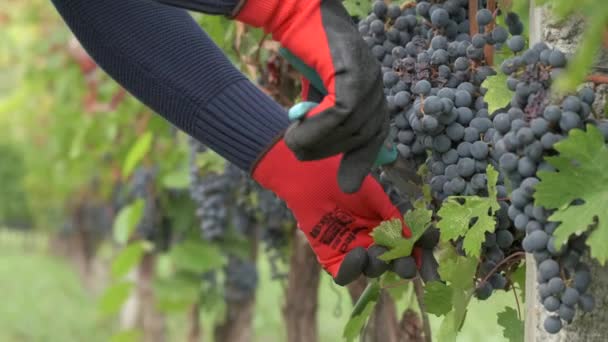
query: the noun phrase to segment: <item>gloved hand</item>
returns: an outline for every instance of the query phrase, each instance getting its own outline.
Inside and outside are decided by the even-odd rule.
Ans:
[[[336,178],[332,176],[339,168],[340,156],[335,156],[321,160],[301,162],[287,146],[284,140],[280,139],[275,145],[270,148],[257,164],[252,175],[262,186],[272,191],[284,200],[295,216],[300,229],[304,232],[322,267],[331,274],[339,285],[345,285],[359,277],[362,273],[370,277],[377,277],[390,267],[403,262],[394,262],[390,265],[374,258],[384,251],[379,247],[368,248],[374,243],[369,233],[383,221],[402,217],[398,209],[394,207],[378,182],[371,175],[364,178],[360,190],[352,194],[346,194],[340,190]],[[411,233],[407,225],[403,222],[403,236],[410,237]]]
[[[300,160],[317,160],[343,153],[340,164],[332,175],[338,174],[338,183],[343,192],[352,193],[356,191],[367,176],[388,133],[389,119],[383,88],[380,66],[359,34],[350,17],[339,0],[243,0],[235,19],[267,31],[287,49],[319,74],[328,93],[320,105],[309,111],[305,119],[291,125],[285,135],[285,142]]]

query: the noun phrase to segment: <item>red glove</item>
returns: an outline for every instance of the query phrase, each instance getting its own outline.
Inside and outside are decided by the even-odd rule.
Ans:
[[[333,177],[338,176],[338,183],[344,192],[355,193],[369,172],[389,130],[389,117],[384,92],[380,65],[360,35],[340,0],[241,0],[243,4],[235,19],[257,27],[272,33],[274,39],[314,70],[320,77],[327,91],[327,95],[319,105],[307,113],[304,119],[293,124],[285,134],[285,142],[300,160],[317,160],[343,153],[339,168],[327,176]]]
[[[284,200],[292,211],[301,229],[305,234],[322,267],[333,276],[338,284],[343,285],[355,279],[363,273],[371,277],[378,276],[377,270],[369,270],[374,261],[368,260],[365,251],[373,242],[370,232],[383,221],[403,218],[398,209],[394,207],[378,182],[371,175],[365,178],[359,191],[352,194],[347,194],[341,191],[334,175],[339,166],[340,155],[316,161],[304,162],[298,160],[282,138],[266,153],[253,172],[253,178]],[[346,255],[352,251],[349,257],[349,270],[339,277],[339,271]],[[411,236],[410,229],[403,223],[403,233],[406,238]],[[388,264],[379,262],[387,266],[383,269],[388,269]]]

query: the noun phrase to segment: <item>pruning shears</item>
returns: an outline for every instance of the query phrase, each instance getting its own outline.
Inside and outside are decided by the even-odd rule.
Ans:
[[[413,164],[400,157],[394,143],[395,131],[391,129],[391,132],[385,141],[376,158],[374,166],[381,167],[385,174],[401,193],[409,198],[412,203],[416,199],[422,196],[421,187],[422,181]],[[288,50],[284,48],[280,48],[279,53],[297,70],[302,74],[319,93],[326,96],[327,92],[324,86],[323,81],[315,70],[306,64]],[[294,121],[302,119],[307,113],[319,104],[315,102],[304,101],[292,106],[288,113],[290,121]]]

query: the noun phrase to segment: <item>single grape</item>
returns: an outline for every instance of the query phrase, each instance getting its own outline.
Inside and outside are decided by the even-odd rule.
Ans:
[[[547,259],[540,263],[538,267],[540,277],[545,280],[546,280],[550,279],[559,275],[559,265],[555,260],[551,259]],[[534,234],[542,231],[538,231],[531,233]]]
[[[423,95],[425,96],[429,94],[431,89],[431,83],[426,80],[419,80],[415,85],[413,89],[413,92],[418,95]]]
[[[366,276],[370,278],[376,278],[383,274],[389,267],[389,264],[382,260],[377,258],[388,250],[384,247],[377,245],[373,245],[368,248],[368,261],[363,271]]]
[[[387,13],[388,8],[384,1],[375,1],[372,7],[372,12],[379,18],[383,18]]]
[[[476,141],[480,139],[480,133],[476,128],[472,127],[466,127],[464,130],[464,141],[471,142],[471,143]]]
[[[458,174],[462,177],[468,177],[472,176],[475,171],[475,162],[473,159],[469,158],[461,158],[456,165],[458,169]]]
[[[543,300],[552,295],[552,294],[549,289],[547,283],[540,283],[538,287],[538,293],[541,299],[542,300]]]
[[[543,326],[545,330],[546,331],[551,334],[555,334],[559,332],[560,331],[562,327],[562,323],[559,317],[555,316],[550,316],[545,319]]]
[[[472,103],[472,98],[470,93],[466,91],[462,90],[457,90],[455,93],[455,98],[454,103],[456,107],[469,107]]]
[[[465,132],[465,127],[460,124],[455,122],[455,123],[450,124],[446,129],[446,134],[452,141],[457,142],[458,142],[463,139]]]
[[[579,270],[575,272],[573,280],[573,284],[574,288],[578,290],[580,294],[581,293],[585,293],[589,287],[591,280],[591,276],[590,271],[582,269],[584,270]]]
[[[461,107],[457,109],[458,113],[458,122],[463,125],[468,125],[471,121],[473,119],[474,115],[473,111],[470,108],[466,107]]]
[[[573,112],[572,112],[567,111],[562,113],[562,116],[559,122],[559,125],[562,130],[562,131],[567,132],[574,128],[578,127],[580,125],[581,121],[579,115]]]
[[[401,91],[397,93],[396,93],[394,97],[394,101],[397,106],[401,108],[406,108],[411,102],[411,95],[406,91]]]
[[[471,184],[475,190],[482,190],[486,188],[487,182],[487,178],[486,174],[480,173],[476,173],[478,174],[474,174],[471,178]]]
[[[472,39],[472,45],[476,47],[477,48],[483,48],[486,44],[486,40],[485,35],[477,33],[479,34],[475,34]]]
[[[517,169],[518,163],[518,158],[515,154],[511,153],[506,153],[504,154],[503,154],[499,161],[500,168],[507,172],[513,171]]]
[[[565,287],[564,281],[559,277],[553,277],[548,281],[547,286],[548,284],[548,289],[553,295],[557,295],[561,294],[562,291],[564,291]]]
[[[561,304],[560,300],[554,296],[549,296],[543,300],[543,305],[548,312],[554,312],[558,310]]]
[[[484,282],[479,285],[478,286],[475,291],[476,297],[480,300],[484,300],[488,299],[491,295],[493,290],[493,288],[490,282],[486,281],[487,282]]]
[[[442,155],[442,160],[445,165],[455,164],[459,158],[457,151],[454,149],[452,149],[447,152],[443,154]]]
[[[505,113],[498,113],[500,114],[496,114],[493,120],[494,128],[498,130],[500,133],[504,134],[508,132],[510,130],[511,126],[511,121],[509,115]]]
[[[491,33],[491,36],[493,40],[497,43],[503,43],[507,40],[508,36],[508,32],[501,26],[496,26]]]
[[[510,247],[513,243],[514,242],[514,238],[511,232],[507,230],[500,230],[496,232],[496,236],[497,244],[501,249],[506,249]]]
[[[476,17],[478,24],[484,26],[488,24],[493,20],[493,16],[491,11],[487,9],[483,8],[484,9],[481,9],[477,12]]]
[[[507,280],[502,274],[496,273],[491,276],[490,275],[489,281],[494,289],[505,289],[506,286],[508,281]]]
[[[436,26],[443,27],[447,25],[449,21],[449,13],[445,10],[442,8],[438,8],[432,12],[431,15],[431,21],[434,26]]]
[[[435,96],[430,96],[426,98],[425,98],[423,102],[423,110],[425,114],[432,115],[438,114],[443,109],[443,105],[439,97]]]
[[[522,242],[522,246],[525,251],[530,253],[535,251],[544,250],[548,241],[549,237],[544,231],[540,230],[535,230],[529,234],[524,238]],[[545,278],[550,279],[550,276]]]
[[[579,291],[574,288],[566,288],[563,293],[561,297],[561,301],[565,304],[570,306],[574,306],[578,301],[579,297]]]
[[[507,45],[511,51],[515,52],[519,52],[523,50],[525,46],[525,41],[523,37],[518,35],[514,35],[516,36],[513,36],[507,41]]]
[[[551,53],[549,57],[549,62],[552,67],[561,68],[565,67],[566,65],[566,58],[564,54],[560,51],[556,49],[551,51]]]
[[[573,319],[575,315],[575,310],[573,307],[563,304],[561,304],[559,310],[558,309],[558,314],[560,318],[567,322],[571,322]]]
[[[392,270],[403,279],[410,279],[414,278],[417,274],[417,267],[414,258],[410,256],[411,257],[406,257],[398,258],[392,261],[391,266]]]
[[[387,12],[387,16],[392,19],[397,19],[401,14],[401,9],[399,5],[395,4],[391,4],[388,8]]]
[[[579,308],[584,312],[588,312],[592,311],[595,305],[595,301],[593,297],[592,296],[588,294],[583,294],[585,295],[580,296],[578,302]]]

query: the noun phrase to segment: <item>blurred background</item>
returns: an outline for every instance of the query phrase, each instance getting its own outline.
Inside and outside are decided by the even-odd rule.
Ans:
[[[65,26],[48,0],[3,0],[0,9],[0,294],[5,298],[0,306],[0,341],[339,341],[355,299],[362,293],[364,283],[345,288],[334,285],[329,276],[321,272],[304,239],[297,234],[292,216],[281,202],[249,180],[246,175],[198,143],[189,139],[124,91],[94,64]],[[262,34],[220,17],[195,16],[228,57],[247,75],[281,104],[288,107],[298,98],[299,76],[277,55],[277,46]],[[423,328],[410,284],[399,284],[383,298],[375,333],[378,341],[386,329],[397,329],[405,341]],[[502,341],[502,331],[492,320],[507,306],[515,306],[514,294],[499,292],[487,303],[475,302],[470,308],[460,341]],[[432,329],[438,328],[438,318],[430,316]]]

